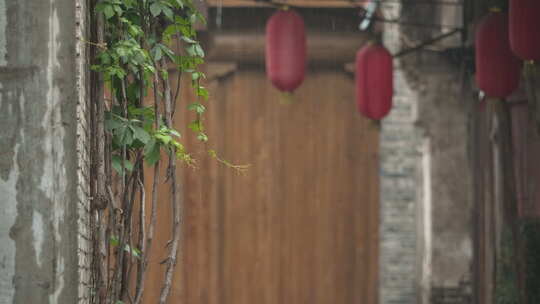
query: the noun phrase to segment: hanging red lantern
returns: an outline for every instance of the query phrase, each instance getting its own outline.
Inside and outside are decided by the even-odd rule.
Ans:
[[[300,86],[304,79],[306,55],[306,40],[304,24],[302,17],[295,12],[290,10],[280,10],[273,15],[268,21],[266,27],[266,69],[267,75],[275,87],[282,91],[291,92]]]
[[[518,57],[524,60],[529,60],[540,61],[540,0],[511,0],[509,8],[509,33],[511,49]]]
[[[478,87],[489,97],[500,98],[506,98],[519,87],[521,64],[511,51],[508,36],[508,19],[507,15],[499,11],[493,11],[481,20],[477,27],[475,44],[476,50],[476,79]]]
[[[390,111],[392,107],[393,87],[393,60],[392,56],[387,49],[383,46],[375,44],[368,44],[358,51],[356,57],[356,73],[355,77],[356,87],[356,95],[358,111],[365,116],[372,119],[379,120],[385,117]]]

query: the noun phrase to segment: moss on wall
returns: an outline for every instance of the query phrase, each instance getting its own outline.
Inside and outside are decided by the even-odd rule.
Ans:
[[[526,245],[524,261],[525,259],[526,279],[525,285],[528,303],[540,303],[540,226],[540,220],[532,220],[521,223],[521,234],[524,239]]]
[[[514,253],[513,240],[511,230],[509,227],[505,227],[502,233],[500,250],[497,262],[497,273],[495,293],[495,304],[518,304],[518,299],[517,276],[514,265]]]
[[[527,303],[540,303],[540,289],[537,287],[540,286],[540,220],[529,220],[520,222],[520,235],[524,243],[525,249],[522,258],[524,262],[525,276],[525,283]],[[505,227],[501,240],[501,250],[497,262],[497,274],[495,296],[495,304],[518,304],[519,293],[517,281],[518,277],[515,270],[515,266],[514,241],[509,227]]]

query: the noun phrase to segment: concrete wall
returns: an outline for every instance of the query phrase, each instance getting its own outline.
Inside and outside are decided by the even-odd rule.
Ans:
[[[432,50],[419,52],[394,60],[395,68],[395,105],[391,115],[382,122],[381,145],[381,273],[380,292],[381,304],[400,303],[470,303],[472,291],[470,285],[473,258],[472,231],[472,206],[473,202],[472,165],[469,156],[469,109],[473,101],[468,83],[460,67],[453,64],[439,51],[455,44],[456,38],[444,43],[428,47]],[[404,8],[399,3],[395,5],[386,4],[384,8],[386,18],[426,24],[448,22],[457,16],[455,8],[447,12],[453,16],[447,16],[446,11],[412,5]],[[397,25],[386,25],[383,42],[394,53],[414,46],[441,33],[426,28],[420,29]]]
[[[75,37],[84,31],[84,2],[77,0],[0,0],[0,209],[0,303],[76,303],[86,297],[88,289],[81,286],[90,279],[81,266],[88,263],[79,252],[89,252],[89,244],[82,228],[88,224],[88,204],[85,175],[84,149],[76,149],[84,146],[86,135],[82,118],[85,114],[84,97],[84,48]]]

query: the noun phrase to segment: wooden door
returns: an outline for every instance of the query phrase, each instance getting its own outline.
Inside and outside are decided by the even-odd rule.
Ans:
[[[211,82],[212,98],[207,119],[210,147],[216,150],[221,157],[235,163],[252,165],[244,176],[213,160],[205,159],[198,170],[185,172],[185,232],[182,277],[175,280],[181,285],[181,303],[200,304],[315,304],[376,303],[378,261],[377,257],[378,197],[378,131],[374,124],[360,117],[355,111],[352,79],[340,71],[309,71],[305,82],[294,96],[295,101],[288,105],[279,104],[280,94],[269,84],[262,69],[240,69],[230,75]]]

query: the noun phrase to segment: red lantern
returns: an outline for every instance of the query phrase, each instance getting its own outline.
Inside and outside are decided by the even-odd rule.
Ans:
[[[507,15],[501,12],[492,12],[482,19],[477,28],[475,46],[476,44],[476,79],[478,87],[485,92],[488,97],[505,98],[518,88],[520,79],[521,63],[513,54],[510,49],[508,34],[508,19]]]
[[[358,111],[365,116],[372,119],[379,120],[386,116],[392,108],[393,86],[393,60],[392,56],[384,46],[373,44],[368,44],[358,51],[356,57],[356,94]]]
[[[304,78],[306,55],[306,39],[303,18],[295,12],[290,10],[282,10],[275,13],[268,21],[266,27],[266,67],[267,75],[276,88],[282,91],[291,92],[301,85]]]
[[[510,0],[509,19],[510,42],[512,51],[519,57],[524,60],[540,60],[540,0]]]

